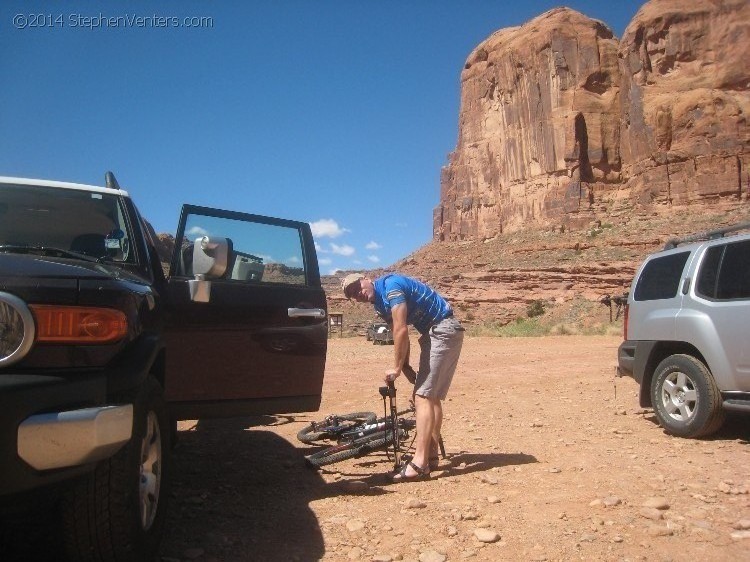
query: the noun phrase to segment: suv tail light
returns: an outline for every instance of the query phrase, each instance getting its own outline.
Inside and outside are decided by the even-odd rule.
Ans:
[[[122,311],[106,308],[41,305],[29,305],[37,322],[36,340],[40,343],[87,344],[102,344],[115,342],[123,338],[127,332],[127,319]]]
[[[623,333],[623,339],[626,340],[628,339],[628,335],[629,313],[629,305],[626,303],[624,306],[624,310]]]

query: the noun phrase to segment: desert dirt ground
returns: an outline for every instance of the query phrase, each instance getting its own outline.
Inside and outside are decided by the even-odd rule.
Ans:
[[[328,414],[367,410],[381,414],[383,405],[377,390],[392,356],[392,346],[375,346],[360,338],[330,339],[321,412],[274,417],[180,422],[175,459],[176,476],[161,554],[163,561],[191,560],[208,561],[409,560],[425,562],[448,560],[614,560],[695,561],[750,560],[750,425],[745,418],[731,418],[720,433],[702,441],[670,437],[658,426],[651,411],[639,408],[636,382],[614,377],[618,336],[561,336],[538,338],[467,338],[445,409],[444,436],[448,456],[429,481],[394,484],[386,476],[393,464],[381,452],[338,463],[319,471],[308,468],[303,457],[317,448],[297,442],[296,433],[310,421]],[[410,392],[407,380],[397,380],[399,406],[405,406]]]

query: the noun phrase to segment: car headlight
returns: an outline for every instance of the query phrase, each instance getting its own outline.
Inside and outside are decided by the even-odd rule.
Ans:
[[[9,293],[0,292],[0,367],[11,365],[21,360],[30,350],[35,338],[35,324],[33,316],[23,300]]]

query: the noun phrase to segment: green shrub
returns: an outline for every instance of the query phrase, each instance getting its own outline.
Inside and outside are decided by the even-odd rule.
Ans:
[[[545,312],[545,306],[544,301],[540,300],[535,300],[528,304],[527,311],[527,317],[531,318],[543,315]]]
[[[477,336],[492,337],[537,337],[549,334],[549,326],[541,323],[538,318],[528,319],[522,318],[518,318],[514,321],[505,325],[494,322],[472,326],[467,329],[467,335],[475,337]]]

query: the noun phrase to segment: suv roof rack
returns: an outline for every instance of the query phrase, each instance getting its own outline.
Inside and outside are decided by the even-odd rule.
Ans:
[[[702,232],[679,238],[674,238],[667,241],[665,245],[664,250],[672,249],[681,244],[692,242],[722,238],[726,234],[743,230],[750,229],[750,222],[745,222],[736,225],[714,230]]]

